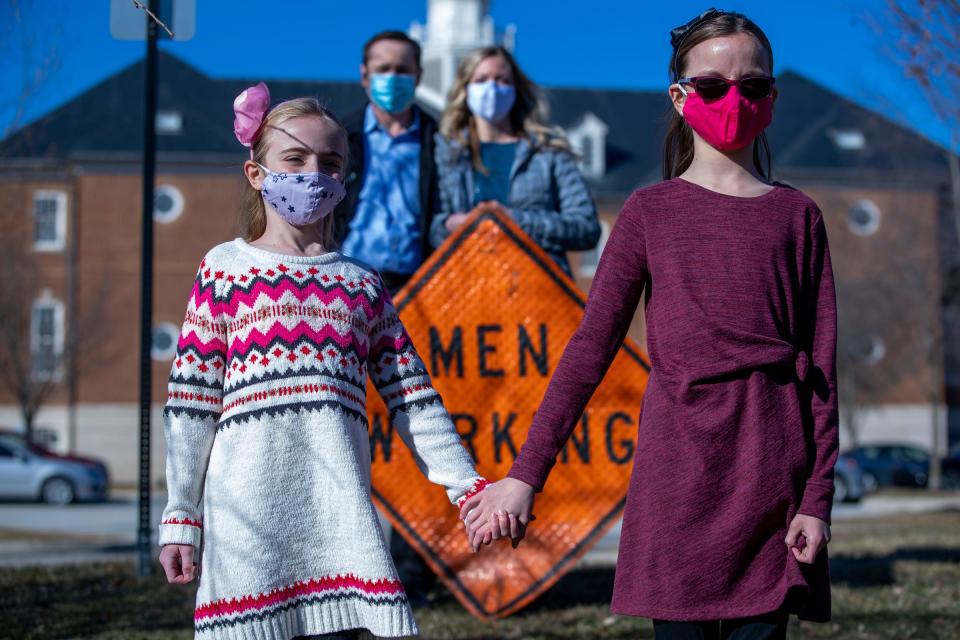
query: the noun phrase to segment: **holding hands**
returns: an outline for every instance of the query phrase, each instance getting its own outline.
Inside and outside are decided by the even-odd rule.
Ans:
[[[535,490],[530,484],[508,477],[489,485],[481,492],[465,501],[460,508],[460,519],[464,522],[470,547],[476,552],[483,546],[502,537],[510,537],[513,547],[517,547],[524,537],[527,525],[535,519],[532,512]],[[811,564],[831,539],[830,525],[821,519],[806,515],[798,514],[792,519],[785,542],[799,563]]]
[[[522,481],[507,477],[486,487],[483,491],[464,502],[460,509],[460,519],[464,522],[467,532],[468,541],[475,552],[482,546],[502,537],[510,537],[515,549],[525,535],[526,526],[535,519],[532,512],[535,491],[532,486]]]

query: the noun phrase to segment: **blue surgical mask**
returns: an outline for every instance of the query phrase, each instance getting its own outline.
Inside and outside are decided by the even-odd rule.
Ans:
[[[271,171],[262,165],[258,165],[266,174],[262,187],[262,196],[286,222],[298,226],[309,225],[329,215],[345,196],[345,188],[341,182],[326,174],[318,172],[304,173],[279,173]]]
[[[399,113],[405,111],[413,102],[416,84],[416,76],[403,74],[380,74],[376,73],[370,75],[370,98],[375,105],[389,113]]]
[[[514,104],[516,96],[514,85],[500,84],[492,79],[482,83],[469,83],[467,89],[467,106],[474,115],[492,123],[498,122],[508,115]]]

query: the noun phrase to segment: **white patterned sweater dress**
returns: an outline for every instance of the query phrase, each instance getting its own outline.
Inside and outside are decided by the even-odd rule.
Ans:
[[[191,294],[171,375],[165,417],[169,500],[160,527],[160,544],[203,544],[194,624],[197,638],[286,640],[293,637],[362,627],[387,638],[417,634],[416,624],[383,538],[370,493],[370,458],[364,395],[368,373],[388,407],[395,428],[430,481],[443,486],[454,504],[482,489],[487,482],[479,477],[377,273],[335,252],[313,257],[287,256],[261,250],[239,239],[212,248],[201,264]]]

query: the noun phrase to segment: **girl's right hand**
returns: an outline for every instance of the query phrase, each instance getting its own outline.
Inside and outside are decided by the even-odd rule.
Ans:
[[[486,534],[492,534],[492,540],[508,536],[512,538],[514,548],[525,535],[526,525],[534,519],[532,512],[535,490],[532,486],[522,481],[507,477],[488,486],[481,492],[464,503],[461,508],[461,517],[467,528],[472,547],[476,550],[485,542]]]
[[[785,541],[787,546],[798,562],[806,564],[813,564],[820,551],[827,546],[831,537],[830,527],[828,523],[816,517],[802,514],[797,514],[790,523]]]
[[[164,545],[160,553],[159,560],[165,572],[168,582],[172,584],[187,584],[194,579],[196,572],[194,560],[194,547],[190,545],[174,544]]]

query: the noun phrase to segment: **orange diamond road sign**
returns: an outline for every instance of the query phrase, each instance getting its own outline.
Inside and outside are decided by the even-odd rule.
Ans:
[[[496,211],[475,212],[464,226],[437,250],[396,297],[398,311],[480,473],[492,481],[505,476],[525,439],[532,419],[563,350],[580,322],[586,299],[570,278],[505,215]],[[558,580],[615,523],[623,508],[635,445],[640,400],[647,384],[648,367],[637,346],[628,340],[617,355],[607,375],[588,406],[535,505],[536,518],[519,550],[502,541],[473,554],[454,509],[442,489],[426,480],[390,425],[384,405],[371,386],[368,404],[374,498],[399,534],[408,540],[467,609],[476,616],[487,619],[506,616],[528,604]]]

